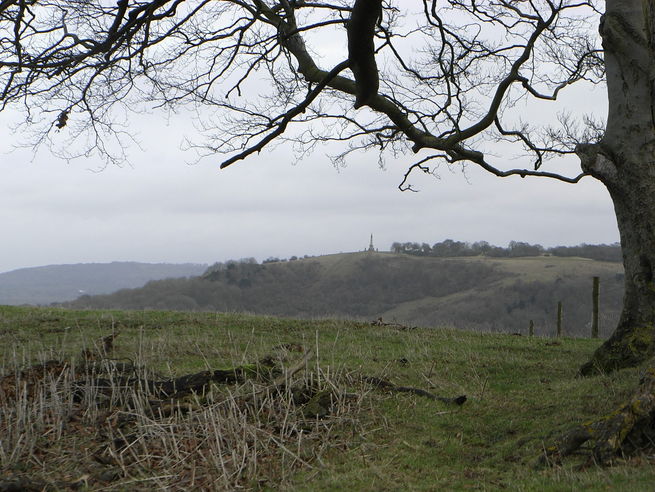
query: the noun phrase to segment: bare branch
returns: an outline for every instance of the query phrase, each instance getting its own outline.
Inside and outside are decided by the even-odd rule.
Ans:
[[[221,164],[221,168],[225,168],[237,161],[245,158],[253,153],[261,151],[266,145],[285,131],[287,126],[293,119],[297,115],[305,111],[307,107],[311,104],[332,79],[339,73],[348,67],[349,61],[344,61],[333,68],[326,76],[307,96],[302,102],[287,112],[281,117],[276,129],[270,133],[256,144],[252,146],[235,156],[225,161]]]
[[[442,6],[434,0],[423,0],[420,13],[382,0],[383,16],[367,35],[366,49],[378,59],[379,88],[364,99],[356,99],[361,88],[350,73],[359,69],[343,62],[328,70],[321,68],[321,60],[334,60],[334,46],[346,47],[353,1],[214,0],[120,0],[113,2],[0,0],[0,109],[20,109],[26,117],[19,131],[29,136],[29,145],[46,145],[64,158],[97,153],[113,164],[123,159],[132,136],[126,128],[130,113],[193,107],[208,143],[197,147],[215,153],[231,154],[222,168],[252,155],[274,142],[289,142],[301,156],[314,149],[316,142],[329,141],[348,144],[334,159],[340,161],[359,149],[396,157],[428,149],[451,165],[470,162],[498,176],[541,176],[574,183],[581,179],[540,171],[547,157],[574,153],[569,122],[539,132],[516,123],[512,108],[516,100],[556,101],[563,91],[581,81],[597,83],[604,77],[597,36],[590,26],[590,16],[599,14],[593,4],[585,1],[535,2],[448,0]],[[505,141],[533,158],[534,169],[503,169],[489,162],[477,143],[489,137]],[[420,159],[409,167],[400,188],[409,187],[407,177],[428,164]],[[351,113],[353,100],[363,108]]]

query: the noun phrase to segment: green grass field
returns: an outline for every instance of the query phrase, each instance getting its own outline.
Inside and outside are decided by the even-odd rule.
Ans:
[[[81,376],[50,377],[40,393],[17,392],[13,400],[5,395],[0,412],[0,466],[3,480],[32,476],[53,490],[72,484],[90,490],[198,489],[375,490],[654,490],[655,456],[640,456],[623,459],[606,468],[596,467],[584,454],[568,459],[560,466],[541,468],[534,466],[543,447],[574,424],[593,419],[612,410],[629,396],[640,378],[638,369],[584,379],[576,378],[576,370],[600,342],[586,339],[553,339],[462,332],[443,329],[410,329],[331,320],[302,321],[235,314],[73,311],[0,306],[0,376],[5,382],[17,380],[18,370],[39,361],[60,360],[81,368],[80,351],[93,348],[100,337],[118,332],[111,360],[128,361],[151,378],[175,378],[198,371],[243,367],[277,353],[276,363],[288,368],[298,361],[300,347],[312,351],[312,357],[280,387],[261,375],[234,385],[214,385],[201,395],[192,395],[166,415],[153,413],[143,406],[147,399],[133,388],[130,398],[83,398],[81,403],[68,395]],[[469,401],[458,407],[409,393],[383,391],[361,380],[364,375],[383,378],[397,385],[419,388],[444,397],[467,395]],[[293,388],[315,388],[314,394],[331,394],[332,403],[327,415],[315,416],[296,400]]]

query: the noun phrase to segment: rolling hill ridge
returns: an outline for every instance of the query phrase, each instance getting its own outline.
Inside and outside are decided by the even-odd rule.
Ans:
[[[101,294],[110,293],[122,288],[133,288],[142,286],[149,281],[175,277],[197,276],[203,273],[208,265],[191,263],[183,264],[124,262],[114,262],[110,263],[96,263],[57,265],[18,269],[0,274],[0,304],[9,305],[31,304],[42,305],[76,299],[82,294]]]
[[[601,277],[601,335],[609,334],[614,328],[621,305],[623,285],[622,264],[580,258],[543,256],[516,258],[491,258],[482,256],[459,258],[418,257],[402,254],[365,252],[321,256],[290,261],[259,264],[255,262],[231,262],[212,266],[200,277],[153,281],[138,289],[124,289],[110,295],[83,296],[64,305],[75,308],[184,310],[193,311],[228,311],[310,318],[315,317],[345,317],[364,320],[382,319],[413,326],[450,326],[481,331],[526,333],[529,321],[534,320],[536,334],[550,334],[554,330],[558,300],[564,303],[564,331],[571,336],[588,336],[591,317],[591,280],[594,275]]]

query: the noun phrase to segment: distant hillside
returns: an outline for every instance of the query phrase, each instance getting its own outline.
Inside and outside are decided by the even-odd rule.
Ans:
[[[591,316],[591,277],[601,276],[601,331],[606,334],[612,330],[620,310],[623,285],[623,273],[621,264],[578,258],[561,258],[545,256],[522,258],[493,258],[483,257],[451,258],[418,257],[391,253],[353,253],[262,264],[251,262],[231,262],[210,267],[202,277],[151,282],[139,289],[121,290],[111,295],[83,297],[66,305],[75,308],[163,309],[217,311],[240,311],[285,316],[307,317],[334,316],[370,320],[381,317],[386,321],[395,321],[409,325],[435,326],[444,324],[469,329],[506,332],[526,332],[529,320],[533,320],[537,334],[554,331],[557,301],[564,301],[564,328],[569,335],[588,335]]]
[[[73,300],[83,294],[102,294],[114,292],[119,289],[140,287],[152,280],[201,275],[208,265],[194,264],[169,264],[163,263],[155,264],[131,262],[113,262],[111,263],[101,263],[57,265],[20,269],[0,274],[0,305],[40,304],[40,305]]]

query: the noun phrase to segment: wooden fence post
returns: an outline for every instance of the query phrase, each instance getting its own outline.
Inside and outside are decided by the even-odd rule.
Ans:
[[[599,338],[599,277],[594,275],[593,279],[592,300],[593,300],[592,323],[592,338]]]
[[[529,322],[529,335],[531,338],[534,334],[534,322],[535,321],[531,320]]]
[[[563,332],[562,325],[562,301],[558,301],[557,314],[557,337],[561,337]]]

